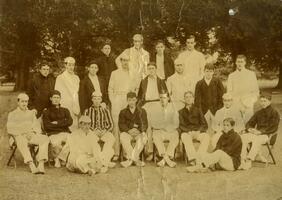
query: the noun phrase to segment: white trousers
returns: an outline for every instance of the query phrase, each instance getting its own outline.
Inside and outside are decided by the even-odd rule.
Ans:
[[[82,154],[78,156],[77,156],[74,162],[68,162],[66,166],[68,170],[72,171],[73,172],[87,173],[90,169],[99,170],[102,166],[101,162],[100,161],[97,157],[94,157],[86,154]]]
[[[143,134],[140,134],[136,136],[132,136],[126,132],[122,132],[120,135],[120,139],[123,150],[124,149],[127,159],[131,159],[131,160],[135,161],[139,160],[140,153],[141,153],[144,147],[144,146],[147,142],[147,140],[148,140],[146,135],[144,136],[141,135]],[[136,141],[134,148],[133,147],[131,143],[131,142],[134,138]]]
[[[51,151],[52,149],[52,156],[55,158],[57,158],[60,153],[61,152],[63,147],[62,143],[67,141],[67,137],[69,133],[63,132],[49,136],[50,142],[52,147]]]
[[[153,141],[156,146],[157,149],[160,156],[167,155],[171,157],[174,157],[174,153],[177,146],[179,142],[179,135],[177,131],[176,130],[169,132],[161,130],[153,130]],[[164,141],[166,140],[169,142],[167,148],[166,150],[165,147]]]
[[[33,134],[30,140],[24,135],[21,135],[15,136],[16,144],[17,142],[17,147],[24,159],[24,163],[28,163],[33,161],[28,145],[29,144],[33,144],[38,145],[38,153],[36,159],[39,161],[47,161],[48,159],[48,145],[50,141],[47,135],[37,134],[31,133]]]
[[[246,159],[248,158],[252,160],[254,160],[257,155],[259,152],[261,148],[261,146],[267,142],[269,138],[267,135],[256,135],[251,133],[241,134],[242,144],[242,150],[241,157],[242,159]],[[248,146],[251,142],[252,143],[251,148],[248,154],[247,150]]]
[[[208,167],[214,164],[219,164],[224,170],[233,171],[234,169],[234,167],[232,159],[228,154],[221,150],[217,150],[211,153],[206,153],[202,154],[201,159],[202,162]]]
[[[107,166],[107,165],[111,160],[114,154],[114,150],[113,147],[115,143],[115,138],[113,134],[109,132],[105,132],[102,137],[99,138],[96,134],[97,145],[94,145],[99,147],[98,152],[98,156],[100,159],[102,164]],[[101,148],[98,142],[100,140],[104,142],[103,148]]]
[[[114,126],[113,132],[115,139],[114,152],[115,155],[119,155],[120,149],[120,142],[118,122],[119,116],[120,111],[126,107],[127,105],[127,103],[126,94],[122,94],[118,95],[115,95],[115,97],[113,101],[111,102],[112,108],[112,115]]]
[[[192,131],[188,133],[182,133],[181,135],[181,139],[185,147],[186,154],[189,160],[191,160],[199,158],[201,155],[202,154],[206,153],[209,146],[210,138],[209,140],[209,135],[206,133],[200,133]],[[196,140],[200,142],[200,146],[199,147],[197,152],[194,146],[193,141],[194,140]]]

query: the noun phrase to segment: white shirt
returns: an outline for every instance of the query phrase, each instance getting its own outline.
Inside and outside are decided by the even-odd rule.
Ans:
[[[156,63],[157,67],[156,71],[158,72],[156,72],[159,78],[160,77],[161,79],[165,79],[164,63],[164,56],[163,54],[161,55],[156,54]]]
[[[204,55],[200,52],[194,49],[195,50],[189,51],[187,50],[179,54],[178,58],[184,63],[184,74],[187,75],[188,75],[194,79],[194,83],[195,83],[203,78],[203,75],[204,67],[206,63]]]
[[[168,103],[166,107],[162,107],[161,103],[157,103],[147,114],[148,114],[148,119],[151,123],[151,126],[156,129],[166,129],[166,131],[173,131],[177,129],[179,125],[179,118],[178,113],[174,108],[174,106],[170,103]]]
[[[7,131],[8,133],[16,136],[16,135],[20,135],[24,133],[27,133],[34,132],[38,134],[39,134],[42,132],[39,120],[36,117],[34,111],[28,110],[26,110],[24,111],[19,108],[16,108],[16,109],[8,114],[7,127]]]
[[[101,91],[99,81],[97,76],[92,76],[89,74],[88,76],[90,79],[95,89],[95,91],[99,91],[101,94]]]
[[[78,115],[80,111],[78,96],[79,84],[80,81],[78,76],[74,74],[70,74],[69,72],[65,71],[56,78],[55,89],[56,90],[60,91],[61,95],[61,103],[60,101],[61,106],[67,108],[72,113]]]
[[[227,82],[227,92],[231,94],[233,96],[234,100],[240,100],[245,106],[249,107],[253,106],[259,95],[259,88],[257,79],[255,73],[252,71],[244,68],[241,71],[237,70],[232,73],[229,74]]]
[[[213,130],[217,131],[218,132],[223,130],[223,120],[226,118],[233,118],[235,121],[235,125],[234,130],[237,132],[244,130],[245,126],[244,127],[244,122],[242,114],[239,109],[235,106],[231,106],[230,108],[223,107],[216,112],[212,125]]]
[[[159,94],[157,84],[157,79],[156,75],[153,79],[151,76],[148,76],[148,80],[147,89],[145,96],[145,100],[154,100],[159,99]]]
[[[146,75],[146,70],[147,64],[148,64],[150,59],[149,57],[149,53],[145,50],[143,48],[139,49],[134,48],[136,47],[132,47],[127,49],[126,49],[117,57],[115,61],[118,68],[121,68],[121,63],[120,58],[124,55],[130,56],[129,57],[129,69],[130,75],[134,77],[138,76],[142,76],[145,77]]]
[[[167,79],[167,85],[168,91],[171,97],[171,99],[174,103],[174,101],[179,101],[184,102],[184,94],[186,91],[190,91],[194,92],[193,90],[192,83],[191,79],[190,79],[186,76],[183,74],[178,74],[177,72],[175,73]]]
[[[131,91],[136,92],[138,87],[137,88],[137,83],[135,79],[134,78],[130,76],[129,71],[121,69],[117,69],[111,73],[111,77],[110,77],[108,89],[109,97],[112,103],[117,94],[118,95],[125,95],[129,92]]]

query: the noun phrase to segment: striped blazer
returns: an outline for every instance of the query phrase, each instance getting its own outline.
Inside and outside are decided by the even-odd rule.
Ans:
[[[113,122],[112,117],[109,110],[107,108],[103,108],[101,105],[99,108],[94,108],[94,106],[91,106],[91,107],[85,110],[84,115],[86,115],[90,117],[91,121],[91,129],[93,130],[98,129],[103,130],[112,131],[113,127]]]

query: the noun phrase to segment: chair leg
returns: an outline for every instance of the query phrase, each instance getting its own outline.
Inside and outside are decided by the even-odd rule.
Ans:
[[[9,166],[12,159],[14,158],[15,152],[17,148],[17,146],[14,146],[11,154],[7,163],[7,166]]]
[[[182,143],[183,147],[183,158],[185,162],[186,166],[188,163],[188,159],[185,148],[184,143]]]
[[[268,149],[270,155],[272,159],[274,166],[276,163],[274,156],[270,147],[268,143],[266,145]]]
[[[155,145],[153,142],[153,158],[155,165],[157,162],[157,150]]]
[[[124,161],[123,160],[123,149],[121,144],[120,146],[120,162]]]

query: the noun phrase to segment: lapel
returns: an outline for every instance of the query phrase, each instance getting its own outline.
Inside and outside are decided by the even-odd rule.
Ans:
[[[94,85],[93,84],[88,75],[87,73],[87,79],[86,77],[87,84],[89,87],[90,91],[95,91]]]

